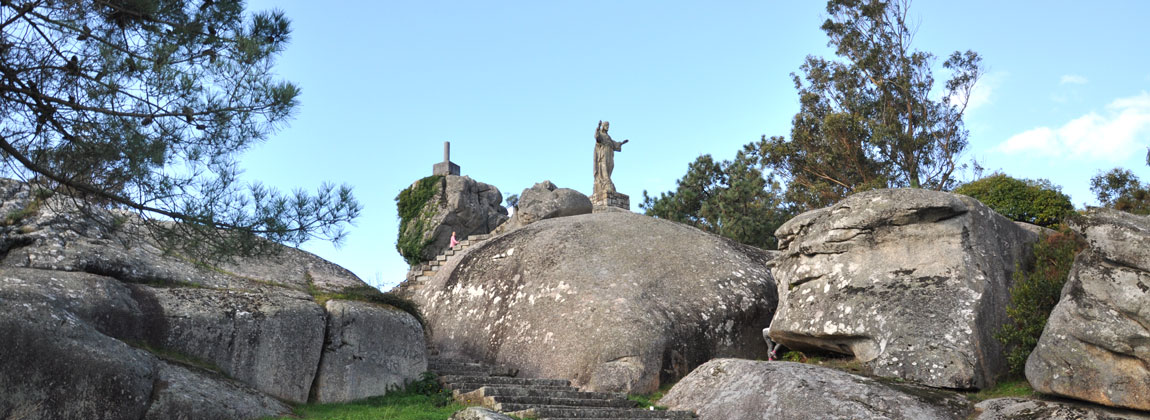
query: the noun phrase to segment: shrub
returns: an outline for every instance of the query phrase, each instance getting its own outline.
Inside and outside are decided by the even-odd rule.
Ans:
[[[400,253],[409,264],[414,266],[422,262],[422,255],[424,248],[434,242],[432,238],[424,239],[425,219],[424,215],[427,202],[437,193],[439,185],[443,177],[439,175],[433,175],[419,180],[411,187],[400,192],[396,199],[400,221],[399,234],[396,246]]]
[[[957,187],[953,192],[969,196],[978,200],[1009,219],[1047,227],[1056,225],[1074,210],[1069,197],[1061,192],[1060,188],[1044,179],[1035,180],[1017,179],[1001,173],[995,174]]]
[[[1014,283],[1011,289],[1010,302],[1007,308],[1009,320],[995,336],[1001,342],[1006,346],[1008,365],[1012,374],[1023,375],[1026,360],[1036,345],[1051,312],[1060,299],[1060,294],[1076,255],[1080,251],[1085,247],[1085,242],[1075,234],[1064,228],[1060,231],[1042,238],[1033,246],[1034,264],[1031,270],[1016,270],[1013,277]]]

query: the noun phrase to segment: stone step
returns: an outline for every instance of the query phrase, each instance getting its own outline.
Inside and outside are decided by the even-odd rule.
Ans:
[[[480,389],[479,396],[494,397],[541,397],[564,398],[619,400],[629,401],[625,393],[603,392],[591,392],[559,390],[545,390],[528,387],[512,386],[489,386]]]
[[[483,387],[490,387],[491,384],[485,383],[448,383],[443,387],[451,390],[452,394],[456,397],[467,394]],[[555,391],[577,391],[579,388],[571,387],[554,387],[554,385],[529,385],[532,388]],[[496,384],[503,388],[505,384]]]
[[[455,253],[455,251],[451,249],[448,249],[447,251],[446,249],[442,255],[447,256],[453,256]]]
[[[589,408],[637,408],[635,403],[629,400],[568,398],[536,397],[499,396],[486,398],[494,402],[492,409],[503,412],[521,411],[532,407],[555,406]]]
[[[415,278],[415,281],[418,282],[424,282],[430,280],[430,276],[426,274],[424,274]]]
[[[528,417],[541,419],[546,418],[561,418],[582,419],[599,418],[622,419],[691,419],[695,418],[693,413],[685,411],[670,411],[635,409],[601,408],[588,408],[553,406],[526,408],[524,410],[505,412],[505,414],[520,417]]]
[[[447,260],[447,256],[445,255],[440,255],[436,257],[436,261],[441,263],[446,261]]]
[[[447,375],[440,378],[441,382],[452,383],[471,383],[484,382],[490,385],[527,385],[550,386],[566,387],[570,386],[570,382],[565,379],[524,378],[494,377],[462,376],[463,375]]]

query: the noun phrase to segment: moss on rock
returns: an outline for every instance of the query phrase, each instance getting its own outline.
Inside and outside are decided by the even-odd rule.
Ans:
[[[439,186],[444,176],[434,175],[419,180],[410,187],[400,192],[396,199],[400,221],[399,235],[396,246],[398,251],[410,265],[418,264],[421,260],[423,249],[432,243],[434,239],[426,235],[427,221],[435,212],[426,205],[440,190]]]

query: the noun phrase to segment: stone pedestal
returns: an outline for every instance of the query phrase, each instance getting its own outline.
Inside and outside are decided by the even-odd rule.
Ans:
[[[629,211],[629,196],[627,195],[615,192],[600,191],[595,193],[590,197],[593,207],[613,207],[623,209]]]
[[[433,164],[433,175],[453,175],[458,176],[461,174],[459,165],[449,161]]]

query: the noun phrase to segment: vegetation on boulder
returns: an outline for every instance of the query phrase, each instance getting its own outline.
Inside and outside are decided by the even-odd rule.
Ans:
[[[425,238],[426,219],[432,211],[427,208],[428,202],[440,191],[439,187],[443,177],[439,175],[433,175],[419,180],[410,187],[400,192],[396,199],[400,221],[399,234],[396,246],[399,252],[408,263],[413,266],[420,263],[423,249],[432,243],[435,238]]]
[[[1076,255],[1086,247],[1083,238],[1063,227],[1059,232],[1044,237],[1033,246],[1034,262],[1030,270],[1016,270],[1013,276],[1014,284],[1011,289],[1010,302],[1007,308],[1008,322],[994,336],[1007,347],[1007,360],[1011,373],[1017,375],[1023,375],[1027,359],[1037,344],[1052,310],[1060,299],[1062,290]]]
[[[996,173],[984,178],[961,185],[953,191],[976,199],[1009,219],[1047,227],[1055,226],[1075,210],[1068,195],[1062,193],[1059,187],[1044,179],[1033,180],[1027,179],[1017,179],[1001,173]]]

